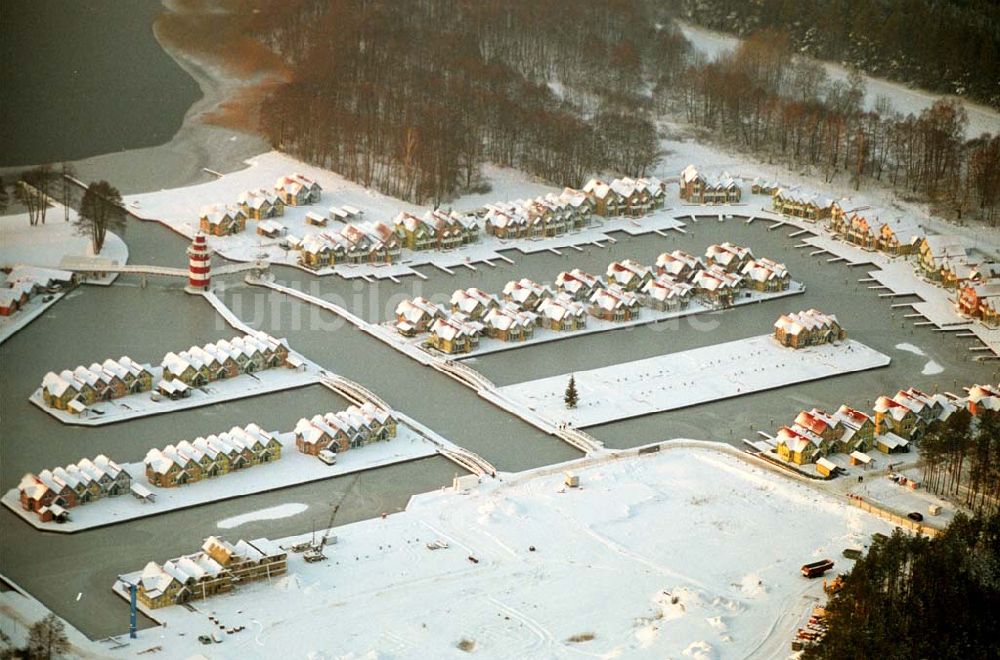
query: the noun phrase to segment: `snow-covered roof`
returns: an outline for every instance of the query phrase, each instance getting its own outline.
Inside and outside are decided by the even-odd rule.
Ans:
[[[593,292],[590,298],[590,302],[597,307],[606,310],[611,311],[626,307],[638,307],[639,303],[638,298],[632,293],[624,290],[616,286],[611,285],[607,288],[597,289]]]
[[[839,468],[832,462],[825,457],[821,457],[816,460],[816,464],[822,467],[831,472],[836,470]]]
[[[503,287],[503,294],[516,302],[522,304],[533,298],[538,298],[550,296],[551,292],[548,288],[542,286],[528,278],[521,278],[523,279],[510,281]]]
[[[589,291],[597,287],[604,287],[604,282],[598,277],[585,272],[575,267],[573,270],[560,272],[555,281],[557,287],[574,295],[581,290]]]
[[[398,304],[395,310],[396,315],[411,323],[416,324],[425,319],[440,317],[444,315],[444,310],[439,306],[422,297],[419,296],[412,299],[405,299]]]
[[[839,325],[836,316],[832,314],[826,314],[815,309],[811,309],[783,315],[774,323],[775,328],[784,330],[788,334],[796,335],[805,330],[811,331],[819,329],[828,329]]]
[[[643,286],[642,291],[645,294],[656,300],[665,301],[673,299],[683,299],[689,297],[693,290],[692,285],[682,282],[678,282],[666,275],[662,275],[649,281]]]
[[[836,202],[831,198],[822,196],[816,193],[806,191],[796,188],[785,188],[784,187],[776,190],[773,194],[774,197],[789,202],[807,206],[812,205],[819,209],[824,209],[832,207]]]
[[[480,306],[487,308],[495,307],[499,305],[499,301],[495,295],[483,291],[475,287],[471,287],[466,289],[459,289],[454,292],[450,300],[452,305],[458,307],[459,311],[468,314]]]
[[[512,305],[509,304],[491,309],[483,318],[484,325],[502,331],[506,331],[516,327],[527,329],[534,327],[537,321],[538,315],[531,312],[524,311]]]
[[[659,255],[656,260],[656,267],[671,275],[676,277],[685,271],[691,271],[703,269],[704,265],[700,258],[678,249],[668,253],[664,252]]]
[[[652,269],[631,259],[626,259],[619,262],[611,262],[608,267],[606,273],[609,284],[614,283],[625,286],[637,279],[641,280],[650,278],[652,275]]]
[[[559,294],[553,297],[544,299],[540,304],[537,310],[539,315],[549,318],[556,321],[561,321],[567,317],[583,318],[586,314],[586,307],[581,303],[572,299],[564,294]]]
[[[717,263],[727,266],[731,263],[736,262],[742,262],[753,258],[753,254],[749,248],[733,244],[729,242],[710,245],[706,250],[706,261]]]

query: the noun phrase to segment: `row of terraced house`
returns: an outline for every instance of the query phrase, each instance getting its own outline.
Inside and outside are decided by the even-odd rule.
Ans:
[[[173,445],[168,445],[162,449],[150,449],[144,460],[146,478],[152,485],[162,488],[171,488],[227,474],[231,472],[261,464],[273,462],[281,458],[282,445],[274,435],[261,429],[258,425],[252,423],[244,427],[233,427],[230,431],[197,438],[192,441],[185,440]]]
[[[162,360],[163,381],[178,381],[190,387],[199,387],[212,382],[284,366],[290,366],[288,345],[286,339],[277,339],[261,331],[200,346],[193,346],[184,351],[167,353]]]
[[[347,224],[335,231],[327,231],[310,234],[297,245],[300,265],[316,270],[341,264],[388,264],[399,260],[401,253],[401,241],[391,227],[379,221]]]
[[[151,610],[232,591],[241,584],[281,576],[287,572],[287,552],[272,541],[263,538],[232,544],[219,537],[210,536],[198,552],[168,560],[161,565],[151,561],[137,574],[127,579],[135,585],[137,601]]]
[[[831,472],[829,461],[821,461],[825,457],[836,453],[851,454],[851,460],[866,464],[871,460],[866,453],[875,450],[885,454],[891,454],[909,451],[910,444],[918,440],[935,421],[945,421],[958,410],[966,407],[974,416],[985,410],[1000,411],[1000,386],[986,385],[973,385],[964,397],[948,393],[929,394],[914,388],[900,390],[893,396],[880,396],[876,401],[871,415],[843,405],[832,415],[816,408],[800,412],[792,424],[779,428],[775,437],[775,450],[783,460],[800,465],[818,462],[817,470],[826,476]]]
[[[340,453],[377,442],[390,440],[397,435],[397,421],[390,411],[385,410],[368,401],[360,406],[353,405],[344,410],[299,419],[294,430],[296,446],[299,451],[306,454],[315,455],[324,450]]]
[[[272,190],[262,188],[245,191],[238,196],[236,203],[223,203],[204,206],[199,213],[199,227],[204,233],[216,236],[224,236],[233,235],[244,231],[248,219],[261,221],[282,216],[286,206],[300,206],[318,203],[322,196],[322,187],[312,178],[296,173],[278,178]]]
[[[1000,264],[980,256],[976,256],[966,248],[963,241],[958,236],[932,235],[924,238],[919,247],[919,258],[917,267],[922,275],[936,284],[956,291],[955,303],[957,312],[993,328],[1000,327]]]
[[[279,366],[290,365],[287,341],[259,332],[202,346],[194,346],[186,351],[166,353],[161,364],[163,377],[156,387],[160,392],[174,398],[186,395],[189,387],[201,386],[210,382]],[[41,389],[42,400],[48,407],[80,414],[90,405],[152,390],[155,376],[150,366],[137,363],[126,355],[116,360],[112,359],[59,372],[48,372],[43,378]]]
[[[680,173],[679,182],[679,195],[682,200],[694,204],[733,204],[741,202],[742,190],[737,180],[726,172],[719,175],[708,175],[701,172],[693,165],[689,165]]]
[[[524,341],[532,338],[537,327],[557,331],[575,331],[585,328],[588,316],[610,322],[626,322],[638,319],[644,306],[659,311],[673,311],[686,308],[695,294],[712,305],[727,306],[733,303],[738,292],[749,286],[761,291],[777,291],[789,288],[790,276],[783,265],[768,259],[754,259],[749,249],[728,243],[708,247],[705,262],[679,250],[658,256],[655,269],[629,259],[609,264],[604,278],[575,269],[558,273],[554,289],[525,278],[508,282],[499,296],[473,288],[455,291],[450,300],[450,311],[422,297],[404,300],[396,307],[395,329],[406,338],[430,332],[429,345],[446,353],[470,352],[477,347],[482,336],[508,341]]]
[[[9,316],[26,306],[31,299],[41,295],[61,292],[79,281],[76,273],[68,271],[21,265],[16,265],[7,272],[0,271],[0,317]]]
[[[94,363],[87,367],[81,365],[71,370],[63,370],[58,373],[48,372],[43,378],[41,389],[43,401],[47,406],[80,414],[89,406],[100,401],[105,401],[151,390],[154,378],[152,371],[147,366],[137,363],[126,355],[116,360],[109,358],[102,363]]]
[[[86,458],[68,466],[41,470],[38,474],[26,473],[18,483],[19,500],[23,509],[34,513],[44,522],[55,520],[61,523],[68,518],[68,509],[83,505],[105,497],[113,497],[134,492],[138,498],[148,496],[148,492],[141,489],[133,490],[131,475],[118,464],[104,455],[99,455],[92,460]]]
[[[904,256],[917,253],[924,238],[924,232],[920,226],[908,220],[902,218],[886,221],[879,220],[877,216],[873,218],[855,212],[848,214],[838,209],[830,216],[830,229],[844,240],[863,249],[883,252],[892,256]]]
[[[509,202],[496,202],[485,206],[479,212],[483,219],[486,233],[502,239],[554,237],[575,229],[581,229],[589,223],[594,206],[591,197],[581,191],[567,188],[560,194],[551,193],[532,199]]]

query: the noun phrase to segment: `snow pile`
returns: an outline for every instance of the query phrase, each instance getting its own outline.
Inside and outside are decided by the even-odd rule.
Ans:
[[[765,594],[766,590],[759,575],[752,573],[744,576],[739,584],[740,591],[746,598],[756,598]]]
[[[723,620],[722,616],[708,617],[706,621],[712,628],[720,631],[725,632],[728,628],[726,624]]]
[[[286,575],[286,576],[275,582],[275,588],[283,592],[294,591],[298,591],[302,589],[302,580],[297,574]]]
[[[717,657],[712,646],[703,640],[699,640],[690,644],[682,653],[683,656],[692,658],[694,660],[712,660]]]
[[[922,375],[934,375],[942,373],[944,371],[944,367],[934,360],[929,360],[925,365],[922,370]]]
[[[926,353],[920,348],[912,344],[903,342],[895,345],[896,349],[914,354],[918,356],[926,356]]]

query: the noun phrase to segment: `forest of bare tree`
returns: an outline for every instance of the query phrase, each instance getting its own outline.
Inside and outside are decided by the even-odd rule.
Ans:
[[[684,41],[669,29],[657,30],[646,3],[630,0],[611,3],[585,0],[574,4],[571,17],[562,3],[524,0],[467,3],[454,0],[422,0],[406,3],[339,0],[301,3],[299,16],[309,16],[267,40],[293,64],[294,79],[272,91],[264,103],[262,129],[275,145],[306,160],[341,172],[347,177],[404,199],[437,203],[461,191],[477,187],[482,162],[516,167],[558,184],[580,185],[590,173],[604,171],[641,176],[655,160],[658,143],[645,83],[665,61],[683,62]]]
[[[905,197],[930,201],[944,214],[962,220],[973,217],[996,225],[1000,192],[1000,137],[992,134],[966,140],[967,114],[962,104],[954,100],[940,100],[917,116],[895,113],[888,99],[880,99],[875,110],[865,110],[862,104],[865,93],[865,79],[854,70],[847,81],[829,80],[824,68],[814,60],[794,57],[786,34],[766,30],[751,36],[737,50],[710,61],[693,57],[680,77],[681,84],[657,89],[662,105],[680,109],[688,121],[709,130],[710,136],[770,161],[795,169],[810,168],[829,181],[838,178],[857,190],[863,182],[889,185]]]
[[[988,135],[966,140],[966,113],[959,102],[941,101],[918,116],[897,114],[885,98],[872,111],[864,108],[864,77],[855,71],[847,81],[829,80],[821,64],[796,54],[797,33],[786,29],[754,32],[736,51],[709,62],[695,52],[671,20],[670,6],[650,0],[579,1],[568,15],[564,2],[519,0],[418,0],[406,3],[358,0],[217,0],[233,9],[198,27],[185,20],[160,28],[180,39],[230,45],[229,59],[262,62],[282,73],[263,90],[252,125],[277,148],[389,194],[420,203],[438,203],[482,186],[481,167],[486,162],[515,167],[557,185],[579,185],[592,174],[643,175],[657,162],[662,119],[677,119],[701,128],[702,138],[798,170],[807,169],[847,188],[868,185],[892,187],[904,198],[930,201],[942,213],[960,220],[979,219],[995,225],[1000,201],[1000,137]]]
[[[958,94],[1000,108],[1000,4],[992,0],[911,0],[886,2],[882,0],[710,0],[681,0],[683,17],[704,26],[745,37],[767,29],[775,29],[786,34],[797,53],[853,66],[868,74],[900,81],[941,93]]]

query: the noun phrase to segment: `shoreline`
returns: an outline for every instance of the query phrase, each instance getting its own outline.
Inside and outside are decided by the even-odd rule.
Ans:
[[[232,93],[245,85],[246,80],[227,75],[207,61],[203,61],[166,43],[159,35],[155,21],[150,27],[159,46],[199,87],[202,95],[187,110],[179,128],[167,142],[159,145],[106,153],[70,162],[81,180],[107,180],[125,195],[186,186],[216,179],[202,168],[208,168],[226,173],[246,168],[245,160],[269,149],[269,145],[258,136],[201,121],[201,117],[220,106]],[[0,168],[0,176],[31,169],[31,165]],[[174,11],[169,0],[162,0],[163,12]]]

